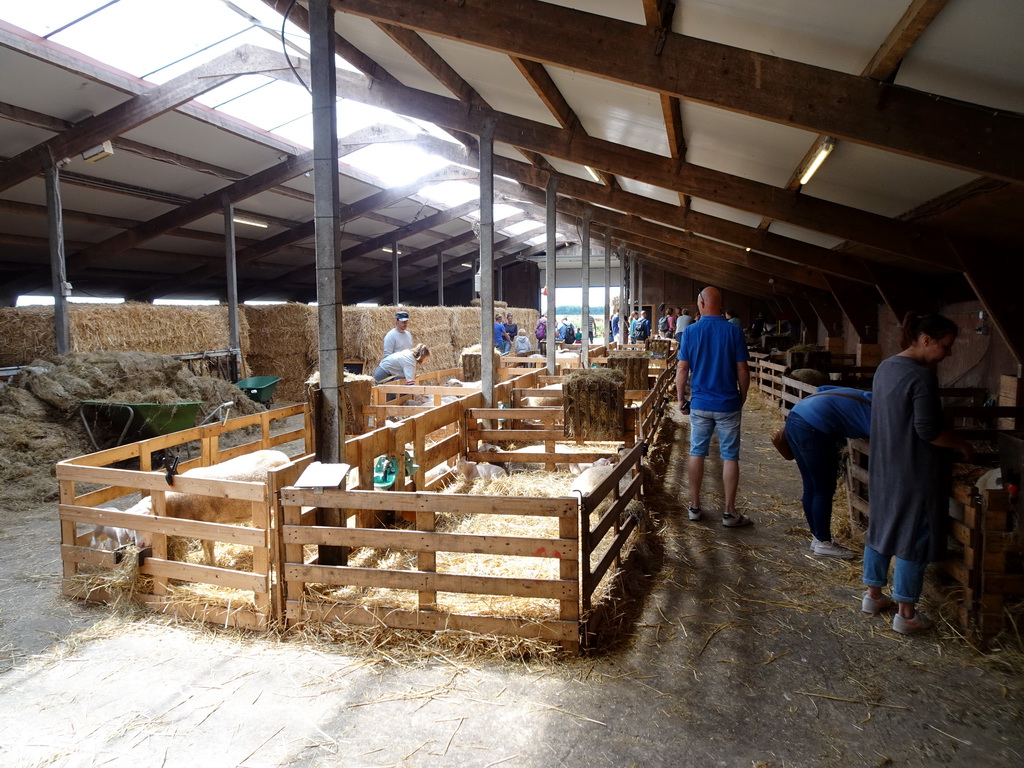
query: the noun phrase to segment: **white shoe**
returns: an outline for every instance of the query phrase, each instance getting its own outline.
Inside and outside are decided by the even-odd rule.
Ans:
[[[819,541],[815,540],[812,544],[811,548],[814,555],[820,557],[826,557],[848,560],[855,558],[855,552],[832,541]]]
[[[688,507],[688,517],[689,521],[699,521],[701,518],[701,509],[698,507],[694,507],[690,506],[692,507]]]

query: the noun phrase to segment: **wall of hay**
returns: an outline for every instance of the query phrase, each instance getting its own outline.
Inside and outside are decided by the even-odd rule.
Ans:
[[[138,302],[130,302],[122,304],[74,304],[69,306],[69,320],[73,352],[112,351],[135,351],[166,355],[228,349],[228,315],[226,306],[194,306],[156,305]],[[53,307],[0,308],[0,366],[24,365],[39,357],[51,356],[54,350]],[[248,346],[248,328],[244,314],[239,317],[240,342],[244,351]]]
[[[73,305],[69,307],[73,352],[134,351],[168,355],[226,349],[229,343],[227,306],[187,306],[126,303],[106,305]],[[292,302],[280,305],[243,305],[239,314],[240,341],[245,362],[244,375],[282,377],[273,395],[278,403],[305,400],[304,380],[318,368],[317,307]],[[428,344],[432,353],[422,372],[461,367],[460,350],[480,342],[480,309],[476,307],[402,307],[411,314],[409,328],[416,342]],[[54,355],[53,307],[0,308],[0,366],[26,365],[38,358]],[[371,375],[383,356],[383,337],[394,325],[395,307],[351,307],[344,307],[342,339],[344,359],[363,361],[365,372]],[[532,309],[502,309],[513,313],[515,322],[526,329],[532,343],[538,312]]]

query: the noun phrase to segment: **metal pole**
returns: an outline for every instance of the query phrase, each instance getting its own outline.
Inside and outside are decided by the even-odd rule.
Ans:
[[[393,272],[392,277],[392,304],[397,307],[400,304],[399,293],[399,263],[398,258],[399,256],[397,239],[392,239],[392,268]]]
[[[624,250],[624,246],[620,244],[619,258],[623,289],[620,304],[621,316],[620,320],[621,336],[623,342],[628,344],[629,316],[632,311],[632,277],[630,255]]]
[[[59,162],[50,162],[45,169],[45,181],[48,212],[48,229],[54,313],[55,346],[57,354],[64,355],[70,351],[70,326],[67,297],[70,292],[70,287],[66,279],[66,264],[63,225],[63,214],[60,190]]]
[[[314,141],[314,208],[321,401],[317,427],[317,458],[326,463],[344,462],[345,410],[342,406],[344,379],[342,274],[340,266],[341,244],[340,197],[338,164],[334,12],[328,0],[310,0],[308,6],[312,91],[312,110]],[[332,565],[347,565],[347,547],[321,546],[319,550],[320,563]],[[340,528],[345,522],[341,509],[320,509],[317,524]]]
[[[479,175],[480,197],[480,269],[481,279],[480,292],[481,314],[481,390],[485,407],[493,405],[493,389],[495,382],[495,374],[492,351],[494,347],[494,253],[493,249],[494,235],[493,196],[494,185],[493,174],[493,139],[495,124],[489,119],[479,137],[480,171]]]
[[[581,340],[581,364],[584,369],[589,368],[589,351],[590,305],[589,301],[590,283],[590,259],[591,255],[590,234],[590,225],[592,212],[589,206],[584,206],[581,249],[581,291],[582,295]]]
[[[611,344],[611,229],[604,229],[604,344]],[[620,323],[622,323],[622,317],[620,317]]]
[[[553,174],[549,177],[546,187],[546,275],[547,291],[546,314],[547,318],[546,333],[546,353],[547,367],[549,375],[555,375],[556,371],[555,365],[556,289],[557,280],[556,269],[556,250],[557,246],[556,237],[557,199],[558,177]]]
[[[222,204],[224,219],[225,259],[225,268],[228,308],[229,342],[228,346],[231,357],[232,375],[236,380],[241,377],[241,356],[238,314],[238,297],[235,231],[233,216],[234,205],[228,195],[222,195]]]
[[[437,268],[437,302],[438,306],[444,306],[444,256],[443,251],[438,251]]]
[[[644,292],[643,273],[643,264],[636,255],[638,289],[637,290],[637,302],[639,311],[643,311]],[[649,316],[648,320],[650,323],[651,319]]]

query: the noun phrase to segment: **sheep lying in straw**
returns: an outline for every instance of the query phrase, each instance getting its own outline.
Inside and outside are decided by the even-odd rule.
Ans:
[[[464,476],[466,480],[487,479],[504,476],[507,473],[501,467],[490,464],[469,461],[460,457],[457,461],[456,468]]]
[[[251,502],[236,499],[172,492],[166,494],[166,516],[171,517],[199,521],[231,524],[248,523],[252,521]],[[261,450],[207,467],[197,467],[181,473],[181,477],[250,482],[266,482],[268,471],[289,462],[288,456],[281,451],[271,450]],[[152,500],[148,496],[126,511],[131,513],[153,515]],[[214,565],[214,541],[202,540],[206,565]]]

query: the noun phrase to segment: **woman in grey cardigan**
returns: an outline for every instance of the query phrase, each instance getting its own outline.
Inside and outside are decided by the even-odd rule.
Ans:
[[[937,313],[921,316],[909,313],[903,321],[904,351],[883,361],[874,376],[870,440],[869,479],[870,508],[864,559],[864,582],[868,589],[862,600],[862,611],[876,615],[897,601],[899,609],[893,620],[893,630],[907,635],[927,630],[932,624],[925,614],[917,610],[927,564],[941,556],[945,543],[945,518],[949,507],[942,481],[943,448],[957,449],[968,461],[973,453],[970,445],[945,427],[935,370],[939,362],[950,356],[959,330],[953,321]],[[896,557],[891,599],[882,594],[892,556]]]

